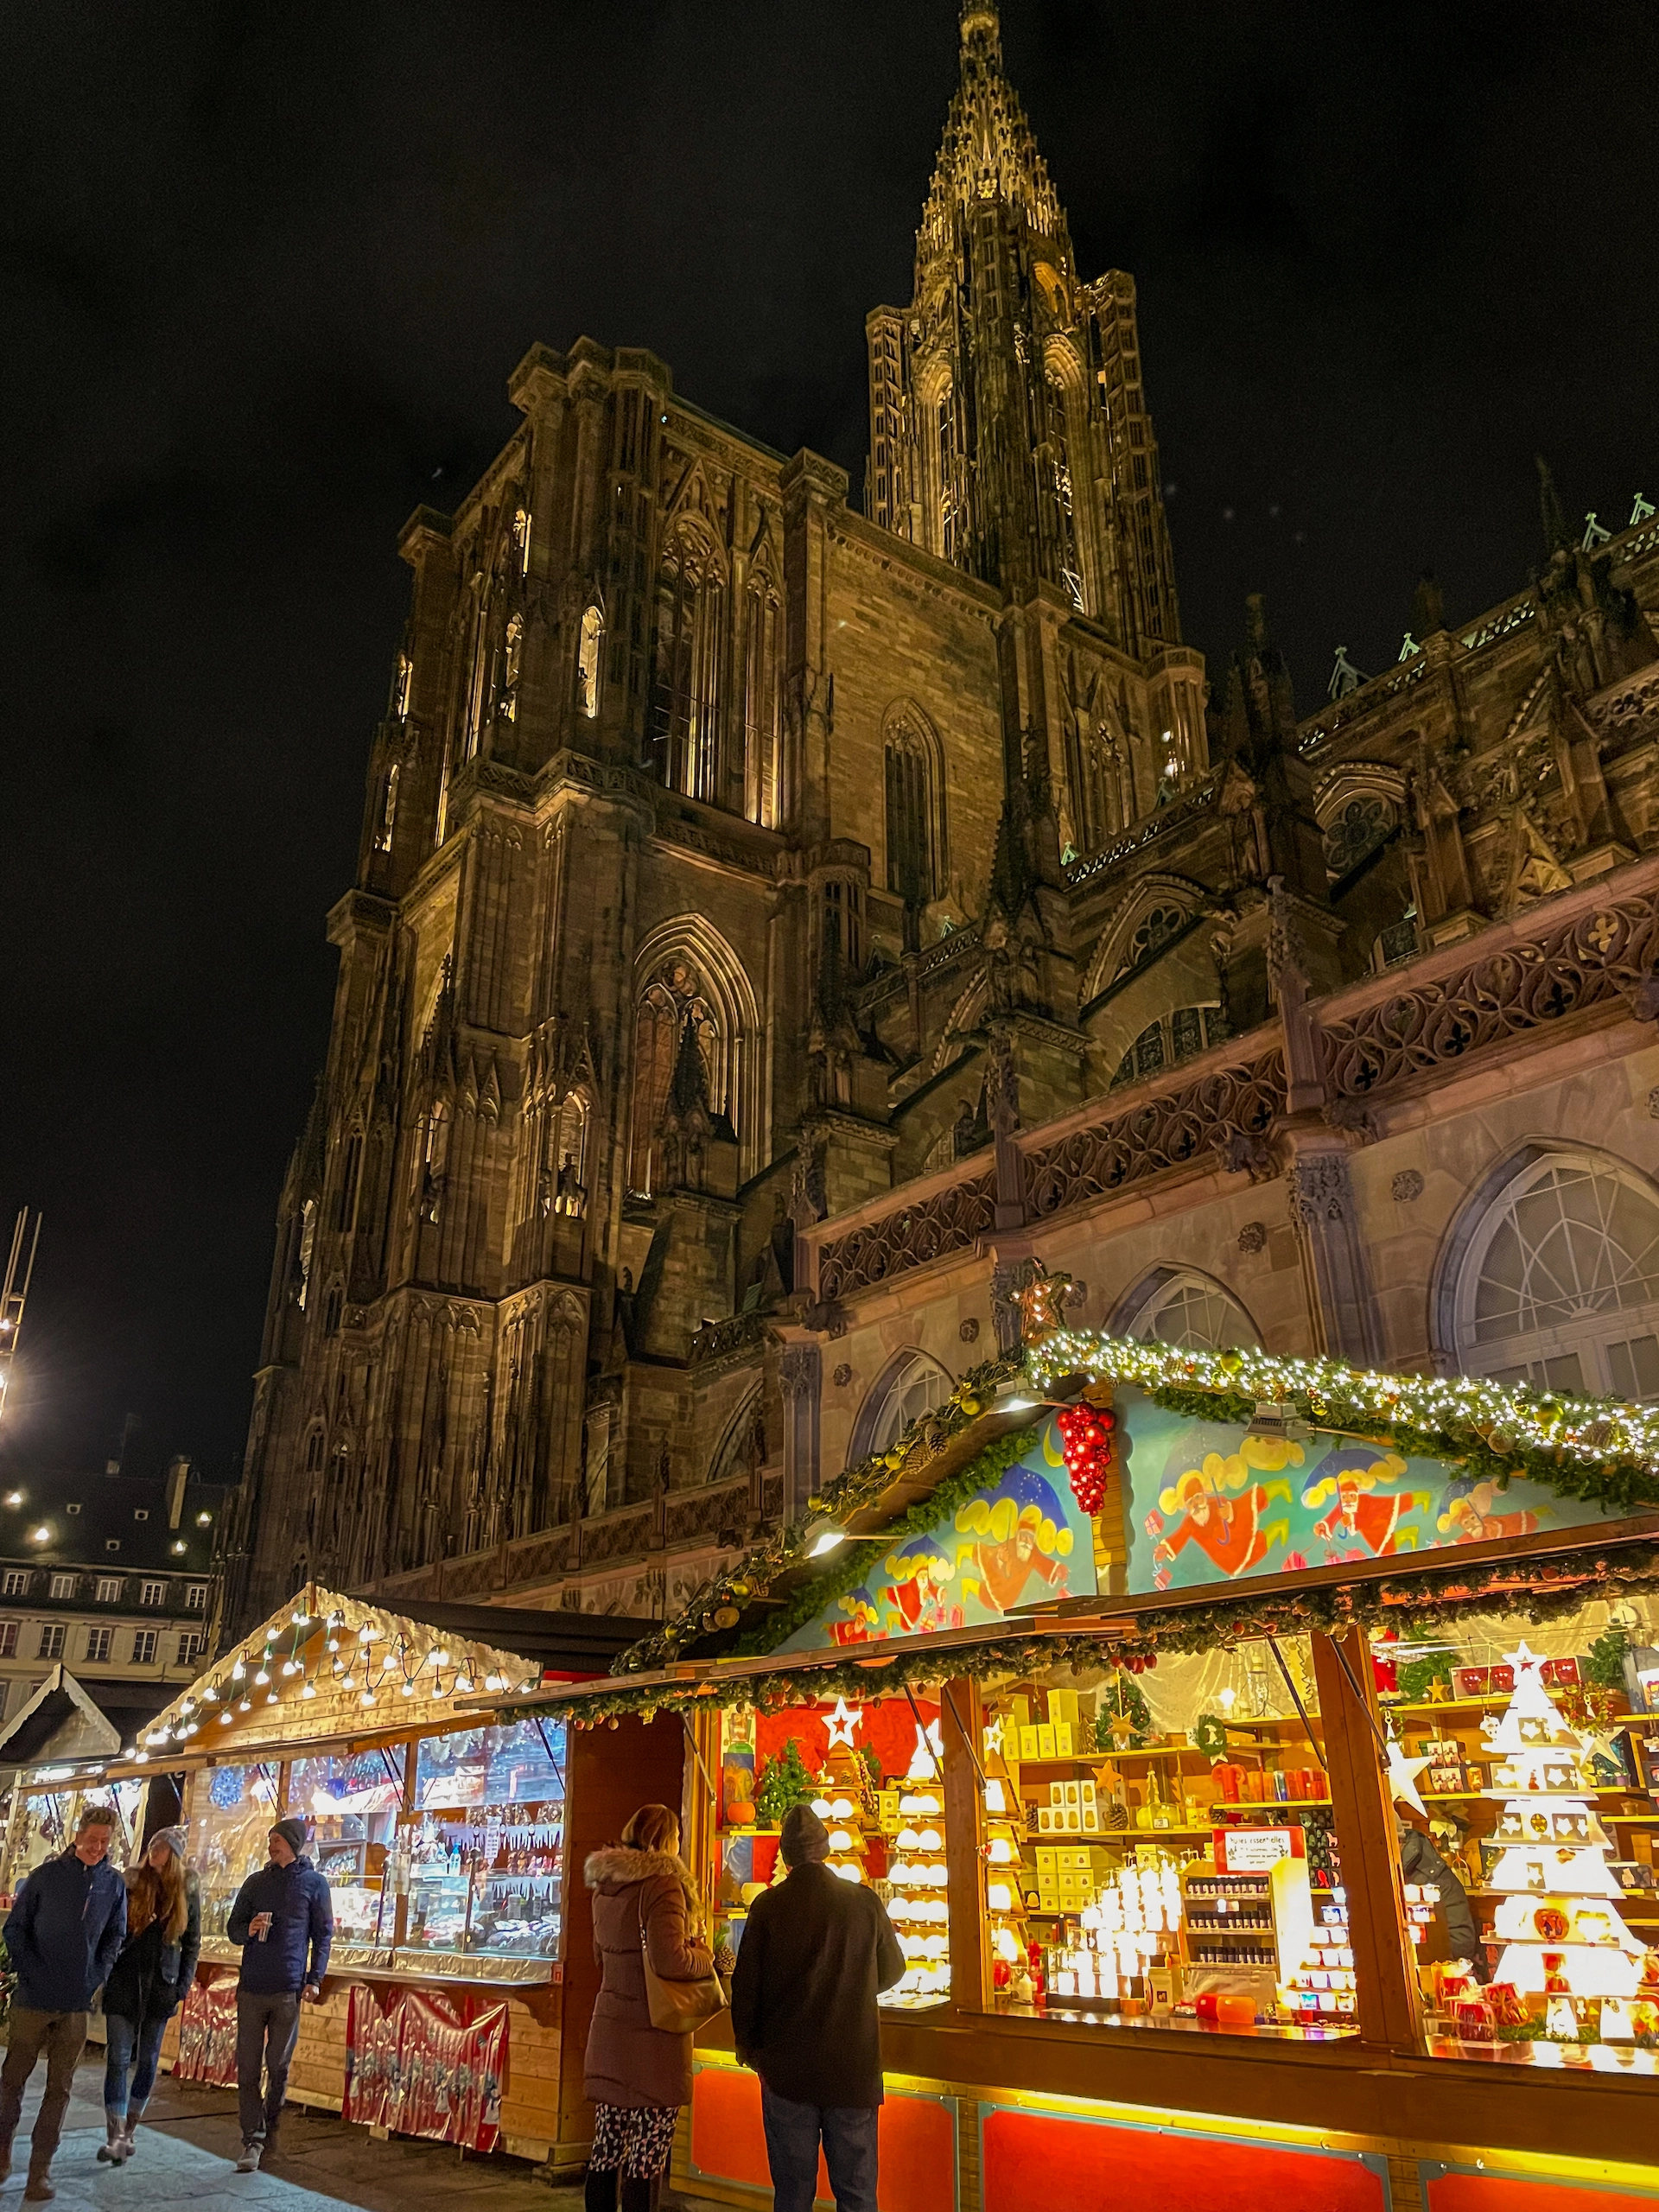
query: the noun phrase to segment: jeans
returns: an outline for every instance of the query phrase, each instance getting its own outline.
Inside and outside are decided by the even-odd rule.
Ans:
[[[283,2104],[288,2073],[297,2037],[301,2000],[298,1993],[257,1994],[238,1990],[237,2065],[239,2122],[245,2144],[264,2143],[273,2130]]]
[[[54,2013],[38,2011],[15,2003],[10,2010],[8,2047],[3,2069],[0,2073],[0,2147],[10,2152],[20,2114],[24,2088],[43,2050],[48,2061],[47,2084],[31,2136],[30,2171],[44,2174],[58,2146],[64,2115],[70,2100],[75,2069],[86,2038],[87,2012]]]
[[[106,2014],[106,2062],[104,2097],[106,2112],[124,2119],[129,2108],[129,2071],[131,2101],[143,2107],[153,2090],[168,2015],[149,2016],[139,2024],[117,2014]]]
[[[837,2212],[877,2212],[879,2108],[820,2107],[785,2100],[762,2082],[762,2110],[775,2212],[811,2212],[815,2202],[820,2138]]]

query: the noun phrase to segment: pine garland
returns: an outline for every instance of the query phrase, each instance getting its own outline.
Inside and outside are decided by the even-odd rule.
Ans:
[[[1164,1408],[1191,1417],[1248,1424],[1264,1401],[1301,1414],[1313,1426],[1395,1446],[1407,1455],[1458,1460],[1476,1478],[1504,1487],[1516,1476],[1526,1476],[1563,1495],[1630,1513],[1659,1504],[1659,1413],[1613,1399],[1586,1399],[1471,1376],[1440,1377],[1362,1369],[1333,1360],[1287,1357],[1257,1349],[1208,1352],[1079,1332],[1058,1331],[1046,1336],[1029,1357],[1028,1374],[1039,1390],[1073,1375],[1138,1388]]]

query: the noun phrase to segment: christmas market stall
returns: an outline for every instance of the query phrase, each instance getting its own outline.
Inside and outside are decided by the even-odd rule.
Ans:
[[[630,1720],[682,1719],[697,1749],[685,1772],[686,1844],[722,1931],[741,1949],[747,1906],[776,1878],[783,1812],[809,1801],[830,1825],[836,1873],[879,1888],[907,1961],[885,2005],[881,2204],[890,2212],[1048,2212],[1154,2186],[1176,2207],[1274,2202],[1287,2212],[1580,2212],[1659,2204],[1659,1414],[1474,1380],[1395,1376],[1249,1351],[1217,1355],[1044,1329],[1037,1315],[1024,1348],[969,1375],[950,1399],[810,1501],[810,1519],[762,1545],[621,1658],[607,1681],[489,1700],[502,1719],[561,1716],[575,1747]],[[756,2080],[738,2065],[723,2019],[699,2038],[695,2099],[676,2147],[677,2183],[697,2199],[760,2206],[767,2183]]]
[[[620,1818],[612,1794],[622,1783],[554,1713],[509,1719],[466,1707],[467,1698],[524,1691],[594,1667],[592,1620],[451,1607],[444,1622],[409,1618],[309,1585],[161,1714],[128,1753],[118,1789],[158,1769],[181,1774],[189,1862],[200,1881],[204,1942],[198,1979],[165,2050],[182,2077],[233,2082],[236,1964],[226,1925],[238,1888],[266,1859],[269,1828],[281,1817],[299,1816],[332,1895],[335,1934],[322,2004],[303,2011],[289,2095],[382,2128],[565,2164],[582,2163],[581,2055],[592,1997],[585,1893],[566,1894],[566,1859],[610,1838]],[[631,1720],[613,1738],[642,1775],[678,1799],[684,1733],[680,1723]],[[581,2017],[573,2044],[564,2031],[568,2008]],[[504,1642],[484,1639],[494,1618]]]

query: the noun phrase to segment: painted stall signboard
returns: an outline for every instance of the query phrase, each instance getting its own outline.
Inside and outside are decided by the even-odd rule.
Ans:
[[[987,1625],[1047,1598],[1095,1594],[1096,1586],[1092,1521],[1071,1492],[1058,1431],[1051,1419],[1033,1449],[922,1534],[905,1538],[889,1548],[867,1545],[868,1570],[856,1587],[834,1600],[779,1648],[791,1651],[859,1643],[943,1630]]]
[[[1484,1542],[1615,1519],[1617,1515],[1519,1478],[1503,1490],[1454,1463],[1404,1455],[1389,1446],[1317,1430],[1300,1440],[1251,1433],[1240,1423],[1206,1420],[1165,1410],[1141,1392],[1127,1388],[1116,1393],[1116,1434],[1124,1475],[1131,1593],[1185,1587]]]

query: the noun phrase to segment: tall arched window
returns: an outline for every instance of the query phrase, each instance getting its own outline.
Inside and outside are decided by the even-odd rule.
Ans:
[[[581,620],[577,657],[577,689],[579,709],[585,717],[592,719],[598,715],[603,618],[599,607],[591,604],[584,612]]]
[[[850,1463],[889,1449],[912,1421],[942,1404],[954,1388],[952,1377],[937,1360],[920,1350],[907,1350],[894,1355],[870,1389],[856,1419],[848,1454]]]
[[[887,888],[913,907],[924,906],[936,895],[938,887],[934,828],[935,798],[930,749],[918,730],[906,719],[889,725],[884,745]]]
[[[700,533],[683,525],[669,542],[659,580],[657,678],[653,710],[653,736],[661,749],[663,779],[671,787],[695,798],[711,799],[717,796],[718,736],[724,630],[725,579],[714,549]]]
[[[711,1111],[718,1114],[727,1110],[724,1043],[717,1012],[695,969],[677,956],[665,960],[645,987],[636,1014],[630,1146],[629,1186],[637,1192],[649,1195],[659,1180],[658,1134],[683,1033],[689,1020],[702,1060]]]
[[[1192,1058],[1227,1035],[1218,1004],[1181,1007],[1147,1025],[1124,1054],[1114,1075],[1111,1088],[1117,1089]]]
[[[954,385],[947,381],[938,396],[935,413],[935,441],[938,461],[938,508],[941,553],[946,561],[958,561],[962,554],[960,464],[961,458]]]
[[[1073,493],[1069,456],[1065,389],[1058,375],[1052,367],[1046,372],[1043,382],[1044,442],[1036,456],[1039,508],[1044,516],[1055,579],[1063,585],[1080,611],[1085,607],[1073,508]]]
[[[1642,1400],[1659,1397],[1659,1194],[1643,1175],[1608,1154],[1564,1149],[1530,1152],[1453,1231],[1449,1297],[1452,1351],[1462,1370],[1544,1388]]]
[[[780,600],[770,577],[762,571],[753,578],[747,591],[745,640],[745,811],[747,818],[769,827],[779,826],[781,734],[781,690],[779,680]]]
[[[1112,1324],[1113,1332],[1183,1349],[1217,1351],[1259,1346],[1262,1339],[1254,1321],[1238,1300],[1218,1281],[1193,1269],[1160,1267],[1125,1300]]]
[[[1132,768],[1127,751],[1110,724],[1103,721],[1091,734],[1085,733],[1082,740],[1077,830],[1083,852],[1093,852],[1125,828],[1135,813]]]

